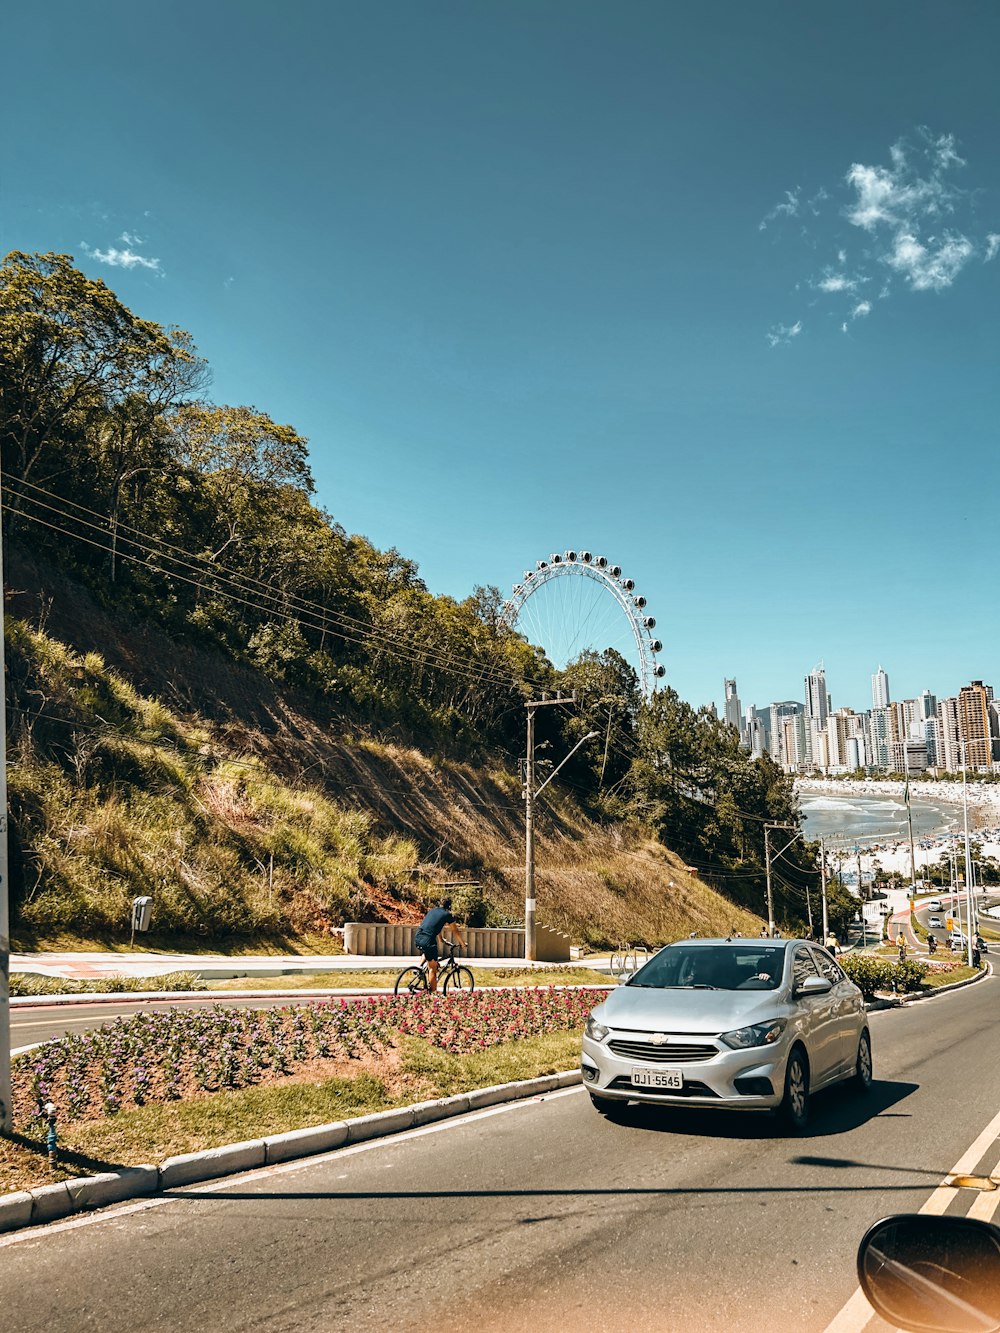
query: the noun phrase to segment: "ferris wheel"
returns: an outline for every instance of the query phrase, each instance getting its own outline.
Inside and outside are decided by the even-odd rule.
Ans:
[[[647,699],[656,691],[657,681],[665,675],[665,667],[655,659],[664,645],[654,634],[656,619],[647,612],[647,599],[635,590],[634,580],[623,575],[621,567],[588,551],[567,550],[537,561],[534,570],[526,570],[504,606],[503,618],[510,627],[541,648],[555,665],[562,667],[587,650],[601,652],[611,647],[620,652],[636,671],[644,695]]]

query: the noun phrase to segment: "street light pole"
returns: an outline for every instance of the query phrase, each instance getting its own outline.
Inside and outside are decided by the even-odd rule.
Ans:
[[[965,865],[967,924],[967,944],[968,964],[971,969],[973,963],[972,914],[972,889],[971,882],[972,874],[967,786],[967,765],[966,742],[962,739],[963,791],[963,810],[965,853]]]
[[[525,961],[536,961],[536,921],[534,800],[583,744],[598,734],[592,731],[583,736],[554,769],[540,786],[535,787],[535,711],[538,707],[573,703],[576,699],[575,690],[572,695],[549,698],[543,695],[542,700],[526,701],[527,717],[527,741],[524,796],[525,808]]]

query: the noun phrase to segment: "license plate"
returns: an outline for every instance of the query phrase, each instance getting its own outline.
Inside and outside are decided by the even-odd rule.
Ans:
[[[631,1071],[631,1082],[633,1086],[670,1089],[683,1089],[683,1078],[680,1069],[658,1069],[654,1070],[633,1067]]]

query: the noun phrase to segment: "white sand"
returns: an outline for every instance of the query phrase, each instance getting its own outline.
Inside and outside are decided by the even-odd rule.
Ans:
[[[970,829],[975,840],[982,847],[982,855],[1000,859],[1000,785],[969,781],[967,787]],[[795,785],[803,791],[847,798],[862,796],[903,798],[904,784],[900,781],[882,781],[839,779],[808,779]],[[920,781],[909,784],[911,800],[924,799],[953,805],[958,826],[954,849],[958,868],[964,872],[964,841],[962,836],[963,790],[961,782],[937,781]],[[861,845],[862,868],[866,878],[870,875],[873,860],[877,859],[885,870],[898,872],[908,879],[911,872],[909,838],[900,841],[874,842]],[[919,876],[922,866],[937,863],[948,850],[951,836],[947,832],[936,835],[914,835],[914,860]],[[845,870],[856,869],[853,845],[850,856],[845,863]]]

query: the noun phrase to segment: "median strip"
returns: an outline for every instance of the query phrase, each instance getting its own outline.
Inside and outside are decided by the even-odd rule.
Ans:
[[[579,1068],[553,1074],[496,1085],[336,1122],[168,1158],[158,1165],[145,1165],[76,1178],[0,1196],[0,1233],[52,1222],[95,1208],[162,1192],[395,1134],[493,1105],[540,1096],[582,1082]]]

